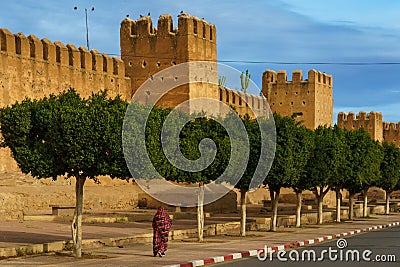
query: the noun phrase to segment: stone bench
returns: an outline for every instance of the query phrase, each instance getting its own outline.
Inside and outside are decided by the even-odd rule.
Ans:
[[[315,207],[316,203],[314,199],[303,199],[303,204],[306,205],[314,205]]]
[[[52,209],[52,215],[61,216],[73,216],[75,210],[75,206],[63,205],[50,205],[50,206]]]
[[[270,200],[262,200],[263,206],[264,207],[271,207],[272,205],[272,201]]]

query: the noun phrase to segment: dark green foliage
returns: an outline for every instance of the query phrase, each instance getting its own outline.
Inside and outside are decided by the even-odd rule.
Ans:
[[[384,157],[381,164],[380,168],[381,172],[381,177],[375,184],[387,192],[393,192],[396,188],[399,183],[400,179],[400,150],[393,144],[388,143],[384,141],[382,148],[384,153]]]
[[[230,154],[230,144],[227,132],[224,129],[218,122],[212,119],[206,118],[201,115],[193,115],[190,117],[184,113],[178,112],[169,113],[171,111],[159,108],[153,108],[146,126],[146,147],[151,161],[157,171],[161,176],[170,181],[195,183],[202,182],[207,183],[218,178],[228,165]],[[185,165],[180,158],[181,155],[190,162],[190,168],[201,169],[200,171],[190,171],[183,168],[178,168],[180,164]],[[161,142],[161,135],[166,143],[170,143],[174,140],[179,140],[178,146],[170,148],[166,151]],[[168,115],[168,128],[162,133],[163,126]],[[177,137],[174,131],[170,131],[167,129],[182,129]],[[168,152],[172,157],[174,162],[171,162],[166,156],[164,152]],[[207,162],[211,163],[207,168],[203,169],[200,167],[206,165]],[[205,139],[212,139],[205,142],[200,142]],[[172,163],[179,163],[177,166]],[[215,160],[211,159],[215,155]],[[199,147],[201,143],[201,152]],[[216,154],[212,152],[216,150]]]
[[[336,183],[336,179],[342,174],[343,165],[346,159],[344,154],[345,148],[341,138],[338,134],[337,128],[323,127],[319,126],[315,131],[314,138],[315,136],[315,147],[308,165],[308,174],[315,192],[316,188],[332,187]]]
[[[4,143],[11,149],[13,156],[23,173],[29,173],[38,178],[46,178],[51,177],[55,179],[61,175],[76,178],[76,205],[71,227],[75,253],[76,257],[81,257],[82,247],[82,226],[83,188],[87,177],[97,182],[97,176],[108,175],[112,177],[129,178],[130,176],[122,151],[122,127],[127,104],[118,97],[114,99],[107,99],[106,92],[94,94],[88,99],[82,99],[73,88],[56,96],[52,95],[46,98],[34,101],[27,99],[10,107],[6,107],[0,110],[1,129],[4,139]]]
[[[299,173],[297,166],[298,155],[296,153],[296,148],[297,144],[296,135],[298,124],[290,117],[283,117],[274,112],[274,116],[276,128],[276,148],[274,161],[265,181],[268,185],[270,190],[275,191],[279,191],[283,187],[291,187],[292,183],[291,179],[294,177],[298,177]]]
[[[71,89],[57,96],[53,95],[40,100],[33,100],[27,99],[10,107],[3,108],[0,113],[1,129],[6,144],[11,150],[14,158],[24,173],[29,173],[38,178],[56,177],[60,175],[66,175],[70,177],[85,177],[93,179],[100,175],[109,175],[113,177],[129,177],[129,173],[126,167],[122,151],[121,140],[122,123],[127,104],[118,97],[114,99],[107,99],[105,92],[93,95],[88,99],[82,99],[75,90]]]
[[[346,131],[336,125],[332,129],[334,137],[333,139],[336,143],[333,149],[340,153],[336,155],[336,160],[337,164],[335,165],[336,171],[336,175],[331,178],[330,182],[330,188],[335,191],[339,191],[343,189],[347,178],[347,174],[349,173],[351,166],[349,160],[351,156],[351,150],[346,139]]]
[[[369,133],[362,128],[355,131],[346,131],[346,143],[347,141],[351,152],[348,159],[349,167],[346,173],[346,178],[344,184],[344,188],[348,190],[352,194],[361,192],[362,190],[366,190],[376,182],[381,177],[380,168],[383,157],[383,152],[379,143],[373,140]]]
[[[251,181],[252,180],[258,164],[260,160],[268,160],[266,159],[260,159],[261,153],[261,134],[259,126],[256,120],[251,118],[246,114],[242,119],[246,129],[249,141],[249,146],[250,148],[249,153],[249,157],[245,171],[243,175],[235,187],[241,190],[249,191],[250,187]]]
[[[311,189],[313,184],[309,176],[306,168],[314,149],[315,144],[314,141],[314,132],[302,125],[298,125],[298,126],[295,130],[293,147],[292,147],[294,159],[293,163],[295,171],[292,172],[291,182],[291,186],[295,192],[300,192]]]

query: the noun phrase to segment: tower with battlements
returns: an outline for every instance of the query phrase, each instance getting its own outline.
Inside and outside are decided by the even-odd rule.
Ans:
[[[362,128],[369,132],[372,138],[380,142],[384,140],[383,130],[382,113],[373,111],[369,113],[362,111],[356,115],[352,112],[348,113],[340,112],[339,111],[337,123],[338,126],[348,130],[356,130]]]
[[[136,21],[127,18],[121,23],[120,36],[120,43],[122,59],[125,62],[126,74],[131,80],[131,90],[133,95],[140,86],[154,74],[171,66],[186,62],[201,61],[207,61],[216,62],[217,58],[216,51],[216,26],[196,17],[184,13],[179,16],[178,21],[178,27],[174,29],[171,15],[160,15],[158,22],[158,27],[154,28],[150,16],[145,16]],[[217,70],[214,70],[215,77],[211,77],[216,86],[198,83],[179,87],[163,100],[164,106],[173,106],[185,100],[197,97],[208,97],[218,99],[217,77]]]
[[[385,122],[383,124],[383,135],[384,141],[389,142],[394,144],[398,147],[400,147],[400,122],[396,123],[390,122],[391,123]]]
[[[332,76],[315,70],[308,71],[308,79],[304,80],[302,76],[302,70],[295,70],[292,75],[292,81],[288,81],[286,71],[276,71],[268,70],[263,73],[262,80],[262,93],[267,99],[272,111],[280,114],[284,116],[290,116],[294,113],[298,113],[297,121],[302,121],[307,128],[314,129],[321,125],[332,126],[333,116],[332,81]]]

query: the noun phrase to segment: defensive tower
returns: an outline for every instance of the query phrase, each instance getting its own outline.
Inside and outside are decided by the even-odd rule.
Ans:
[[[339,112],[338,116],[337,125],[348,130],[356,130],[362,127],[371,134],[374,139],[381,142],[384,140],[383,130],[382,113],[374,111],[367,113],[365,111],[361,111],[356,115],[352,112],[349,113]]]
[[[289,116],[294,113],[298,113],[297,121],[302,121],[307,128],[314,129],[321,125],[332,125],[333,115],[332,82],[332,76],[315,70],[308,71],[308,80],[303,80],[302,71],[298,70],[294,71],[292,75],[292,81],[287,81],[287,76],[286,71],[280,71],[276,72],[271,70],[267,70],[263,73],[262,80],[262,93],[267,99],[272,111],[280,114],[284,116]]]
[[[398,147],[400,147],[400,122],[395,123],[391,122],[384,122],[383,125],[383,135],[384,141],[393,143],[394,144]]]
[[[132,96],[140,86],[149,78],[154,74],[173,65],[193,61],[209,61],[216,62],[217,58],[216,51],[216,27],[202,19],[183,13],[178,17],[178,28],[174,28],[171,15],[161,15],[158,20],[158,28],[153,28],[152,19],[148,16],[144,16],[135,21],[128,18],[124,19],[121,24],[120,35],[120,43],[122,60],[125,62],[126,71],[126,75],[131,78]],[[216,87],[215,92],[217,93]]]

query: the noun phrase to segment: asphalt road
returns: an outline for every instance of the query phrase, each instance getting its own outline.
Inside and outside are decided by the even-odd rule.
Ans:
[[[370,232],[346,238],[338,243],[338,238],[332,241],[321,243],[311,246],[304,247],[300,249],[288,251],[285,254],[281,253],[279,260],[276,252],[272,258],[268,257],[263,261],[255,257],[213,265],[214,266],[235,266],[233,267],[250,266],[272,266],[276,267],[283,266],[322,266],[326,267],[333,266],[361,266],[365,267],[370,266],[400,266],[400,227],[394,227],[372,232]],[[298,261],[292,261],[291,258],[294,259],[298,258]],[[317,260],[313,261],[314,257]]]

